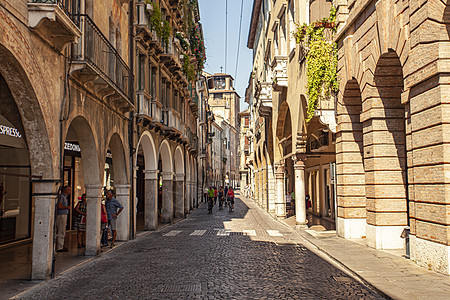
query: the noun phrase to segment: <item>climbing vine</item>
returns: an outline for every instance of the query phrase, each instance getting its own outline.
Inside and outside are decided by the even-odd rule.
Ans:
[[[150,21],[151,26],[152,30],[154,30],[159,37],[163,36],[162,35],[162,24],[161,26],[162,18],[162,14],[159,5],[156,3],[151,3],[153,6],[153,13],[151,14]]]
[[[184,54],[183,65],[182,64],[183,70],[183,72],[186,76],[189,82],[195,80],[196,76],[196,72],[194,66],[191,64],[190,59],[188,55]]]
[[[162,32],[161,37],[166,46],[168,45],[170,36],[172,32],[172,28],[170,24],[167,20],[164,20],[163,23],[162,28]]]
[[[295,33],[297,43],[301,43],[306,52],[307,70],[307,89],[308,99],[307,122],[309,122],[313,117],[319,100],[329,97],[331,92],[337,92],[339,87],[337,75],[337,44],[331,41],[331,36],[326,36],[326,32],[336,33],[336,10],[333,6],[330,11],[330,17],[308,24],[297,25],[297,29]]]

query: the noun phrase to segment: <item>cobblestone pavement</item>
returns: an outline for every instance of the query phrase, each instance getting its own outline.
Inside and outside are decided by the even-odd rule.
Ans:
[[[234,212],[214,208],[213,214],[208,215],[205,203],[185,220],[168,227],[160,231],[147,234],[127,243],[108,253],[74,270],[36,287],[20,297],[26,299],[280,299],[384,299],[379,295],[350,277],[297,242],[295,232],[273,219],[249,200],[242,201],[237,199]]]

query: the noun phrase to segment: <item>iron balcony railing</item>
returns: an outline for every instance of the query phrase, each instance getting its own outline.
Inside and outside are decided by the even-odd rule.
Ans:
[[[133,102],[131,92],[130,84],[133,78],[133,74],[116,49],[103,34],[90,17],[86,15],[81,15],[82,42],[77,44],[77,50],[75,56],[75,60],[82,60],[88,63],[93,68],[107,78],[110,84],[123,94],[131,104]]]
[[[32,0],[32,3],[53,4],[57,4],[72,20],[79,28],[80,25],[80,5],[81,1],[79,0]]]

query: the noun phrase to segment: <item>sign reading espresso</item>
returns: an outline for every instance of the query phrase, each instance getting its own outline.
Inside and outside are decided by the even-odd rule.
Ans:
[[[11,127],[9,127],[4,125],[0,125],[0,133],[1,135],[5,135],[16,138],[22,138],[22,137],[18,129]]]

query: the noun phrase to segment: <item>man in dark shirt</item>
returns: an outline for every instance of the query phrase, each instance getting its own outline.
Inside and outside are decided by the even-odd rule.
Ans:
[[[109,189],[106,193],[106,197],[107,199],[105,203],[107,214],[109,226],[113,233],[113,239],[110,247],[113,248],[115,245],[116,235],[117,237],[116,224],[117,216],[122,212],[123,208],[123,207],[113,196],[113,192]]]

